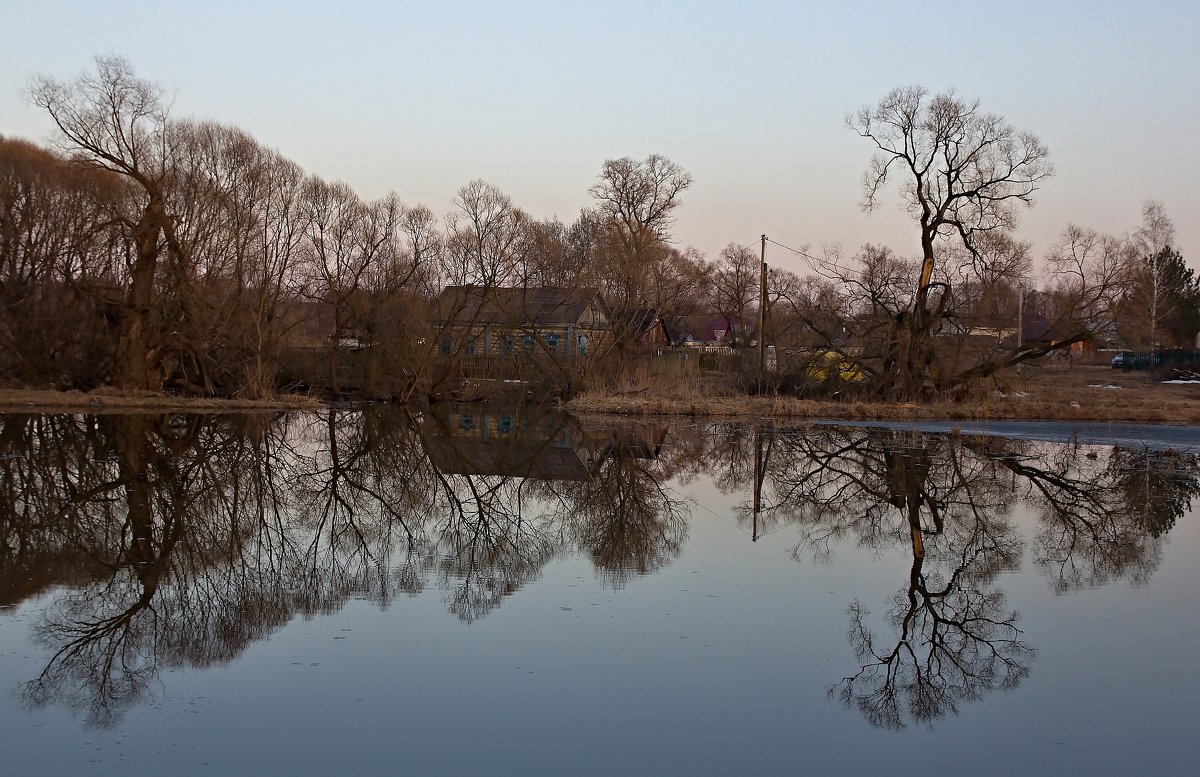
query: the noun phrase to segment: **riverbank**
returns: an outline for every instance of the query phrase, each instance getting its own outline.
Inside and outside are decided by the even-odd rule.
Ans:
[[[966,402],[936,401],[920,403],[879,402],[854,399],[803,399],[786,396],[754,396],[734,392],[715,383],[675,384],[607,392],[587,391],[564,404],[565,410],[582,414],[649,415],[730,418],[770,417],[789,419],[824,419],[869,421],[948,420],[956,421],[1037,420],[1183,424],[1200,425],[1200,384],[1165,384],[1147,379],[1144,373],[1124,373],[1106,368],[1080,367],[1070,370],[1045,369],[981,394]]]
[[[228,412],[266,410],[315,409],[322,406],[321,400],[307,395],[283,394],[267,399],[180,397],[148,392],[128,392],[107,388],[101,388],[90,392],[25,389],[0,389],[0,412],[43,411],[63,412],[182,411]]]
[[[1165,384],[1150,380],[1143,374],[1084,367],[1070,370],[1044,369],[1015,382],[981,393],[979,398],[964,402],[937,401],[920,403],[881,402],[856,399],[804,399],[788,396],[755,396],[738,392],[726,380],[710,378],[631,387],[624,390],[587,391],[562,404],[565,411],[585,415],[704,417],[738,419],[767,417],[798,420],[899,421],[1008,421],[1024,420],[1113,422],[1200,425],[1200,384]],[[0,412],[89,412],[154,411],[233,412],[264,410],[313,410],[327,405],[325,400],[308,394],[284,394],[260,400],[187,397],[101,388],[90,392],[0,388]]]

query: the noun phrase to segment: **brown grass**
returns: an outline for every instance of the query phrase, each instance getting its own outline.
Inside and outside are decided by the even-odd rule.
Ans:
[[[979,398],[964,402],[901,403],[830,399],[800,399],[788,396],[750,396],[736,390],[734,376],[709,374],[659,376],[637,375],[607,389],[586,392],[569,401],[565,408],[577,413],[727,417],[825,418],[855,420],[1062,420],[1200,424],[1200,385],[1164,385],[1140,373],[1125,373],[1104,367],[1041,368],[981,391]],[[12,389],[0,389],[0,411],[116,412],[123,411],[219,411],[317,409],[323,402],[313,396],[288,394],[264,400],[189,398],[101,389],[91,392]],[[1097,388],[1112,384],[1121,388]]]
[[[950,420],[1068,420],[1189,424],[1200,424],[1200,385],[1164,385],[1139,373],[1124,373],[1105,367],[1077,367],[1073,369],[1042,368],[980,392],[980,398],[962,402],[940,401],[917,404],[828,399],[808,400],[785,396],[752,396],[735,391],[729,381],[711,377],[657,385],[582,394],[566,404],[568,410],[583,413],[733,417],[826,418],[857,420],[945,419]],[[1112,385],[1120,388],[1094,387]]]
[[[143,411],[166,411],[170,410],[205,411],[276,410],[289,409],[314,409],[321,406],[321,401],[306,395],[286,394],[263,400],[188,397],[178,397],[148,392],[125,392],[109,388],[101,388],[90,392],[25,389],[0,389],[0,411],[84,411],[88,412],[132,410]]]

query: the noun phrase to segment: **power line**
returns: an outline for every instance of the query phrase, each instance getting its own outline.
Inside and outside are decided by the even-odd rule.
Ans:
[[[796,249],[778,242],[768,237],[767,242],[810,260],[817,261],[816,257],[814,257],[806,251]]]
[[[829,272],[825,268],[830,268],[847,276],[855,275],[858,271],[843,266],[836,262],[826,259],[814,256],[806,251],[793,248],[767,237],[767,242],[791,252],[807,260],[812,268],[821,274],[825,274],[821,271]]]

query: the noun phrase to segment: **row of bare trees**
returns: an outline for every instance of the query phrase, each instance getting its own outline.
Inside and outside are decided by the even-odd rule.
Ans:
[[[107,382],[128,390],[156,390],[168,386],[197,393],[262,397],[278,389],[292,345],[326,350],[318,381],[337,394],[344,352],[369,342],[379,364],[397,365],[392,385],[430,372],[423,363],[435,355],[435,338],[428,336],[429,303],[444,286],[597,288],[615,311],[645,307],[689,313],[705,296],[711,269],[696,252],[675,249],[670,235],[681,196],[693,180],[666,157],[608,160],[591,192],[595,202],[572,223],[533,219],[493,184],[476,179],[459,189],[444,220],[424,205],[405,205],[394,193],[366,202],[345,183],[321,180],[235,127],[175,118],[160,87],[137,76],[123,59],[98,57],[93,70],[69,82],[43,76],[30,86],[30,101],[45,110],[57,128],[53,148],[43,148],[20,140],[0,139],[0,334],[5,348],[0,377],[10,384],[90,388]]]
[[[419,242],[407,230],[420,222],[421,209],[406,209],[394,195],[366,203],[345,185],[326,183],[235,127],[172,119],[160,88],[136,77],[123,59],[97,58],[96,70],[68,83],[45,77],[32,85],[30,99],[48,112],[58,130],[57,149],[43,149],[21,141],[0,140],[0,255],[4,301],[0,329],[4,344],[3,378],[10,383],[88,388],[107,382],[126,390],[156,390],[168,384],[197,393],[260,397],[274,392],[284,348],[315,321],[329,321],[329,342],[361,308],[362,300],[417,286],[425,280]]]
[[[70,81],[42,77],[31,84],[30,100],[45,110],[57,129],[54,149],[0,138],[0,379],[10,384],[89,388],[106,383],[130,390],[174,388],[198,393],[262,397],[287,382],[317,385],[339,394],[349,352],[370,344],[369,362],[383,394],[404,398],[451,373],[437,367],[437,335],[430,332],[430,303],[446,286],[597,288],[611,311],[618,347],[637,310],[673,319],[705,312],[741,329],[732,345],[749,343],[758,309],[758,248],[732,242],[713,260],[673,244],[674,220],[693,177],[666,157],[608,159],[590,191],[593,201],[572,223],[534,219],[494,185],[477,179],[459,189],[444,219],[424,205],[405,205],[395,193],[366,202],[346,184],[319,179],[235,127],[173,118],[165,94],[121,59],[100,57],[94,70]],[[875,209],[893,182],[917,225],[920,253],[911,259],[885,246],[867,245],[850,257],[836,247],[808,256],[810,276],[771,268],[766,338],[778,345],[779,367],[804,375],[811,360],[835,354],[879,396],[963,394],[982,379],[1088,340],[1150,349],[1188,343],[1200,328],[1200,287],[1173,244],[1173,228],[1160,203],[1147,201],[1141,227],[1124,239],[1070,225],[1037,269],[1030,244],[1017,237],[1018,213],[1053,170],[1043,142],[953,93],[935,95],[910,86],[848,117],[848,125],[877,151],[864,178],[864,208]],[[298,345],[317,358],[292,360],[289,351]]]

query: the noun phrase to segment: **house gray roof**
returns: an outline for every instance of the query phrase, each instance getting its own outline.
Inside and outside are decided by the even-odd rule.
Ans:
[[[445,288],[436,300],[435,309],[439,321],[460,324],[484,323],[514,325],[567,325],[577,323],[583,316],[588,306],[594,304],[603,310],[603,303],[596,288],[450,286]]]
[[[661,326],[661,312],[659,308],[639,308],[621,312],[614,312],[611,318],[615,329],[619,330],[624,336],[635,340],[646,335],[656,327]]]

